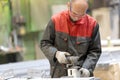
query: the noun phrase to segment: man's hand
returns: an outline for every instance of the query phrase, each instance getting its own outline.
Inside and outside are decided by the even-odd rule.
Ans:
[[[69,63],[74,65],[78,63],[78,61],[79,57],[77,56],[70,56],[68,57],[67,58],[67,59]]]
[[[59,63],[64,63],[64,64],[68,63],[66,56],[71,54],[67,52],[65,52],[57,51],[55,56],[57,59]]]
[[[90,77],[90,73],[89,70],[85,69],[86,68],[81,68],[80,70],[79,68],[80,74],[80,76],[83,77]]]

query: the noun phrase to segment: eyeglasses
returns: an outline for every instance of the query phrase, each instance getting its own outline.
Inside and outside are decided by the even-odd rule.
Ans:
[[[86,13],[82,14],[79,14],[73,11],[70,11],[71,15],[74,17],[79,17],[79,18],[84,16]]]

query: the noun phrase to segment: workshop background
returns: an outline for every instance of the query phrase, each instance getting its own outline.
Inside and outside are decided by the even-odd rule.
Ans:
[[[47,24],[50,19],[51,16],[63,10],[67,9],[66,5],[68,0],[0,0],[0,62],[0,66],[6,64],[19,62],[30,61],[41,60],[46,59],[46,58],[42,52],[39,47],[42,36]],[[87,13],[94,17],[98,22],[100,25],[100,30],[102,46],[102,55],[99,61],[95,71],[95,76],[101,78],[101,80],[120,80],[120,68],[119,64],[120,42],[120,0],[88,0],[89,6]]]

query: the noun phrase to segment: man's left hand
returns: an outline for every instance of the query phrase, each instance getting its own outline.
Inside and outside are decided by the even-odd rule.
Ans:
[[[80,74],[80,76],[83,77],[90,77],[90,73],[88,69],[82,68],[80,70],[79,68]]]

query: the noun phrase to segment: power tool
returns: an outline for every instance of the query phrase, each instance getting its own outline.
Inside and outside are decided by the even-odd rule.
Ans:
[[[76,77],[76,78],[80,77],[80,73],[81,74],[79,70],[80,68],[80,67],[76,65],[78,61],[79,57],[77,56],[67,56],[66,59],[67,57],[68,64],[66,64],[67,71],[68,75],[68,77]]]

